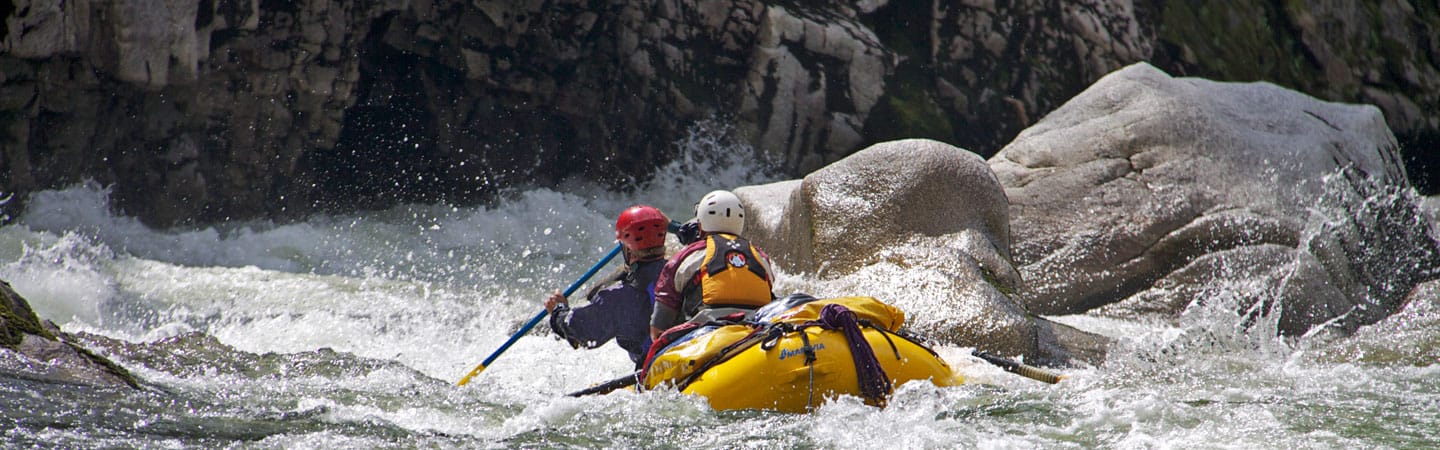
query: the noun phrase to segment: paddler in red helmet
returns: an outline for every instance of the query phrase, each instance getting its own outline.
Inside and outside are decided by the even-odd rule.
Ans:
[[[645,205],[638,205],[625,209],[619,216],[615,224],[616,236],[621,245],[626,266],[611,285],[589,291],[587,305],[572,308],[559,290],[545,301],[545,307],[550,314],[549,325],[556,334],[565,339],[575,348],[597,348],[612,339],[627,352],[637,368],[642,363],[651,342],[648,331],[654,300],[655,282],[665,263],[665,241],[669,219],[656,208]]]

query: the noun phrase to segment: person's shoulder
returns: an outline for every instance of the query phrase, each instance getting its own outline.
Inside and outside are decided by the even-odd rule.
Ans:
[[[651,260],[643,261],[636,264],[632,272],[634,276],[640,279],[652,279],[660,273],[668,262],[666,258],[659,258]]]
[[[706,240],[700,240],[687,245],[678,252],[669,258],[669,264],[676,265],[693,256],[698,253],[703,255],[703,252],[706,247]]]
[[[690,253],[699,250],[703,250],[707,245],[709,239],[700,239],[685,246],[677,255]]]
[[[706,255],[706,247],[702,241],[700,246],[694,248],[688,247],[676,255],[671,261],[676,273],[687,276],[693,274],[701,266]]]

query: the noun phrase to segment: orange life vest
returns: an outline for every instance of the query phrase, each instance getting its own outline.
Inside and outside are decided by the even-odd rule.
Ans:
[[[705,254],[699,274],[698,284],[701,289],[701,298],[704,305],[714,307],[758,307],[768,304],[772,299],[770,277],[758,256],[760,252],[747,240],[735,235],[720,233],[713,233],[708,236]]]

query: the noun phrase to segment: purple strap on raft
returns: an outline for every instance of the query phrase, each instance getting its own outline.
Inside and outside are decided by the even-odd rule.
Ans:
[[[848,341],[856,369],[862,396],[876,402],[882,402],[891,392],[890,380],[877,359],[871,347],[864,336],[853,312],[843,305],[837,304],[829,304],[824,306],[820,312],[818,324],[825,329],[842,331]]]

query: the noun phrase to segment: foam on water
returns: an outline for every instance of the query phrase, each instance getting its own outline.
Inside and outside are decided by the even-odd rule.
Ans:
[[[95,245],[79,234],[68,232],[59,235],[32,232],[21,225],[0,228],[0,256],[4,257],[0,266],[0,278],[7,281],[31,302],[32,308],[42,317],[61,323],[99,323],[102,319],[101,305],[118,294],[118,289],[104,265],[115,258],[104,246]]]

